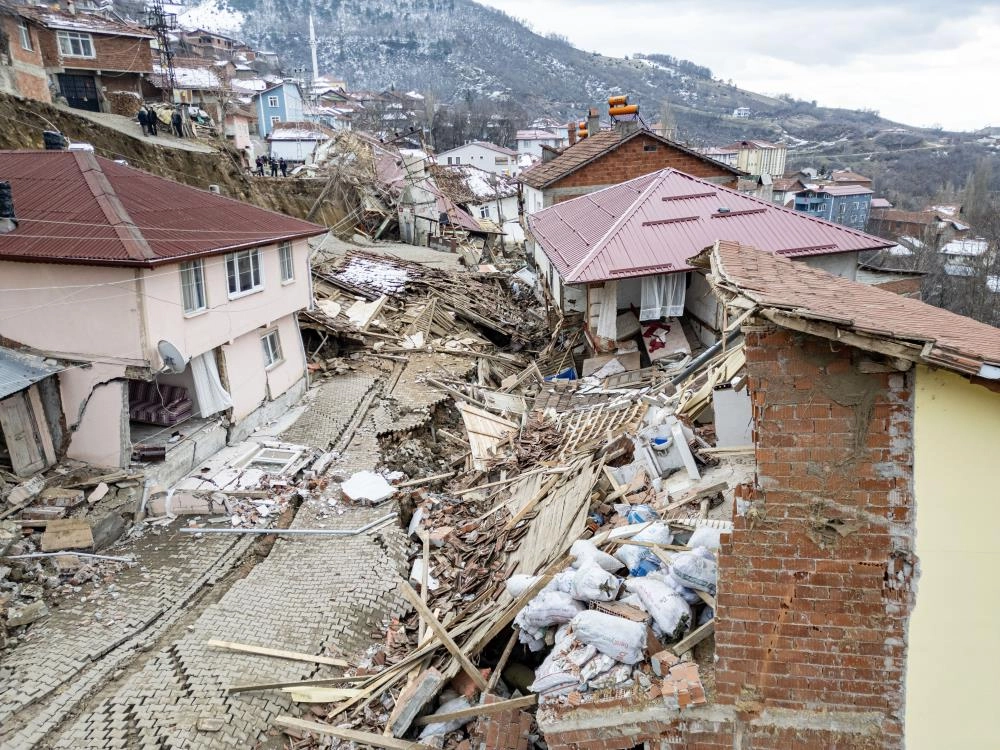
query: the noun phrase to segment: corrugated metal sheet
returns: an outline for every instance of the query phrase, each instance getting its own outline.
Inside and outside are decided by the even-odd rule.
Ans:
[[[55,374],[66,368],[60,366],[49,364],[41,358],[33,355],[17,351],[4,347],[0,347],[0,399],[23,390],[51,375]]]
[[[175,182],[86,153],[58,151],[0,152],[0,178],[10,181],[19,225],[15,231],[0,236],[0,258],[42,261],[127,265],[149,265],[325,233],[326,228]],[[106,200],[95,186],[94,176],[108,179],[112,200]],[[140,237],[133,239],[126,232],[116,231],[114,225],[138,227]],[[114,199],[118,200],[128,216],[117,210]]]
[[[566,282],[581,283],[691,270],[686,260],[719,240],[739,242],[790,257],[797,257],[879,249],[893,244],[885,240],[713,184],[671,169],[667,169],[553,206],[529,217],[530,230]]]

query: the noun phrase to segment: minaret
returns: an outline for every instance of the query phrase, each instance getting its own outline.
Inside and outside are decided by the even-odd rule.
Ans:
[[[319,76],[318,65],[318,58],[317,53],[318,43],[316,39],[315,31],[312,13],[310,11],[309,20],[309,44],[311,52],[312,72],[312,78],[315,83]]]

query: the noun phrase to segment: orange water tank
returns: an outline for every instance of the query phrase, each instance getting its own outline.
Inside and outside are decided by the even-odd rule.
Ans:
[[[610,107],[617,107],[627,105],[628,101],[628,96],[613,96],[608,99],[608,103]]]
[[[614,106],[609,109],[609,114],[613,117],[618,117],[637,114],[639,109],[638,105],[624,105],[622,106]]]

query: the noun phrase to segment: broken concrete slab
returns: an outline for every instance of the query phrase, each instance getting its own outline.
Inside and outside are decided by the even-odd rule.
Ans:
[[[107,514],[94,524],[92,531],[95,550],[100,550],[109,546],[119,539],[124,534],[126,527],[125,519],[118,512]]]
[[[107,483],[101,481],[87,497],[88,504],[93,505],[105,497],[109,493],[110,489]]]
[[[67,508],[59,506],[38,506],[25,509],[22,513],[23,520],[49,520],[63,518],[67,513]]]
[[[57,519],[49,522],[41,538],[41,548],[43,552],[60,551],[70,549],[88,549],[94,547],[94,539],[92,530],[89,523],[85,520],[79,519]]]
[[[49,611],[44,601],[38,600],[20,607],[12,607],[7,609],[7,627],[16,627],[30,624],[48,615]]]
[[[371,504],[380,504],[396,493],[396,489],[381,475],[368,470],[354,473],[347,481],[342,484],[341,489],[345,497],[354,502],[363,502]]]
[[[422,672],[403,689],[397,699],[392,713],[389,718],[388,724],[394,737],[402,737],[408,730],[422,709],[439,691],[444,683],[444,677],[437,669],[429,668]]]
[[[17,540],[21,538],[21,532],[20,527],[17,522],[4,520],[6,521],[0,521],[0,556],[6,555],[11,545]]]
[[[78,489],[68,489],[60,487],[51,487],[42,491],[35,504],[51,507],[74,508],[83,503],[85,499],[85,495],[83,491]]]

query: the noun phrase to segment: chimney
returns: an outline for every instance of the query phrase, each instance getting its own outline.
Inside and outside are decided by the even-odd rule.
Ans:
[[[71,15],[76,15],[76,6],[74,0],[66,0],[65,6],[67,12]]]
[[[11,184],[7,181],[2,181],[0,184],[0,234],[5,234],[10,232],[17,228],[18,223],[15,215]]]
[[[574,123],[570,123],[567,127],[567,131],[568,141],[569,146],[573,146],[577,141],[577,128]]]
[[[592,137],[600,132],[600,117],[597,108],[590,108],[587,120],[587,129],[588,137]]]

